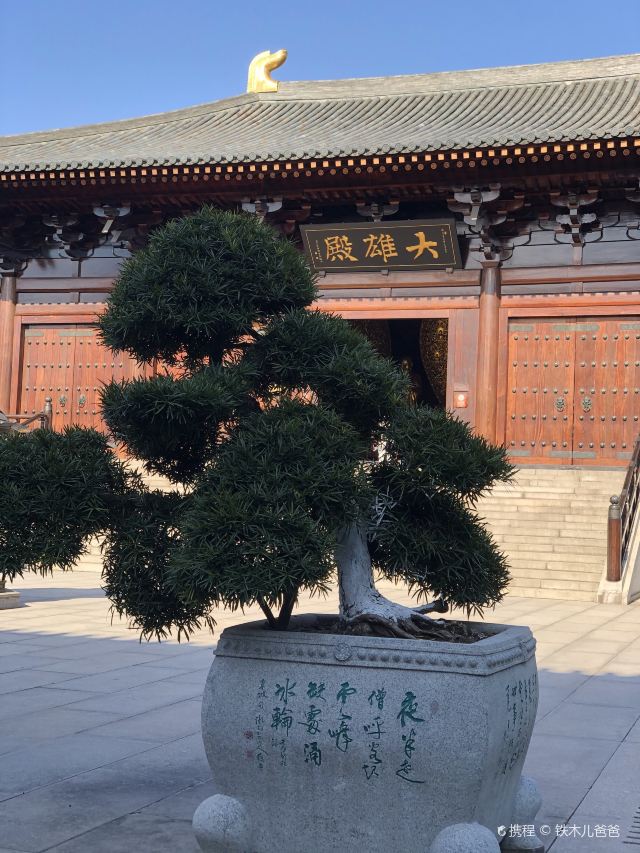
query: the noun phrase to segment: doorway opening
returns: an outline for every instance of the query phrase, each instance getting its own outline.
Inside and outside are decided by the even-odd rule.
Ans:
[[[413,401],[442,409],[446,407],[448,343],[448,320],[445,318],[409,319],[352,320],[351,324],[367,337],[380,354],[395,361],[411,378]]]

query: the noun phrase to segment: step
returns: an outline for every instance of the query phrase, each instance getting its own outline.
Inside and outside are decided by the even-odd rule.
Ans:
[[[485,519],[489,528],[493,530],[517,535],[517,531],[540,531],[540,535],[567,537],[577,538],[581,537],[599,540],[606,535],[606,526],[583,524],[571,521],[565,522],[552,521],[548,519],[538,519],[525,524],[516,523],[516,519]]]
[[[524,586],[515,588],[510,585],[509,590],[511,595],[519,597],[577,601],[581,601],[596,602],[596,592],[580,590],[570,590],[533,587],[528,587]]]
[[[576,494],[575,492],[551,493],[545,490],[534,492],[523,490],[519,496],[500,494],[493,494],[481,499],[478,503],[505,506],[511,505],[518,506],[524,499],[529,504],[536,506],[545,503],[555,506],[568,505],[577,509],[581,507],[590,508],[596,505],[607,505],[612,494],[610,489],[597,494]]]
[[[541,589],[558,589],[567,590],[573,592],[580,591],[591,592],[589,591],[597,592],[598,585],[591,582],[583,581],[585,582],[559,579],[555,578],[546,578],[541,580]]]
[[[589,568],[588,570],[595,571],[601,567],[602,559],[602,555],[598,554],[569,554],[560,552],[556,552],[550,549],[539,551],[531,551],[524,548],[513,549],[507,548],[506,551],[512,560],[517,560],[519,564],[523,564],[527,561],[531,561],[537,563],[543,562],[551,567],[562,565],[573,565],[577,563]],[[602,552],[606,552],[605,548]]]
[[[604,489],[620,490],[625,479],[622,477],[618,478],[602,478],[596,481],[568,480],[561,478],[555,478],[547,480],[539,479],[513,481],[512,488],[523,489],[548,489],[551,491],[564,492],[571,491],[578,493],[581,491],[598,493]],[[506,484],[493,487],[499,490],[506,490],[510,488]]]
[[[607,541],[607,514],[611,495],[619,493],[625,476],[624,470],[534,468],[520,470],[512,482],[498,484],[478,502],[477,511],[491,533],[497,546],[506,556],[512,578],[509,589],[513,595],[541,598],[594,601],[605,564]]]
[[[555,508],[562,508],[573,511],[591,511],[608,507],[611,495],[584,497],[578,498],[572,495],[552,496],[542,493],[533,496],[529,493],[523,492],[521,496],[517,498],[502,496],[493,496],[478,502],[478,506],[519,507],[525,500],[527,506],[549,506]]]
[[[583,538],[572,540],[568,538],[547,537],[542,530],[538,535],[513,535],[505,533],[498,533],[491,531],[495,542],[501,547],[505,544],[511,545],[515,548],[531,551],[535,551],[540,554],[553,552],[573,555],[580,554],[589,554],[604,555],[606,551],[606,536],[602,541],[596,540],[588,540],[588,545]]]
[[[571,568],[554,568],[550,570],[544,569],[521,567],[516,567],[510,566],[513,579],[534,578],[542,579],[551,578],[572,581],[579,581],[599,584],[602,572],[585,572],[575,567]]]
[[[511,595],[525,597],[566,599],[568,600],[595,601],[596,597],[597,589],[578,589],[562,587],[558,588],[554,587],[543,587],[534,581],[530,583],[526,581],[521,585],[511,582],[507,590]]]
[[[565,539],[561,542],[554,542],[552,546],[553,552],[561,554],[569,554],[575,556],[577,553],[580,559],[585,556],[592,555],[597,556],[603,559],[606,554],[606,536],[604,536],[601,544],[595,544],[591,545],[587,544],[582,540],[578,540],[576,543],[569,545],[565,544]]]

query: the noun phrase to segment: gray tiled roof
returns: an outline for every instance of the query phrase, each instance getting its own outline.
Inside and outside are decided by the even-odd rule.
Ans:
[[[421,152],[623,137],[640,134],[640,54],[602,59],[455,72],[348,80],[282,83],[277,94],[250,94],[162,114],[116,122],[0,138],[0,171],[49,170],[83,167],[256,162],[410,152]]]

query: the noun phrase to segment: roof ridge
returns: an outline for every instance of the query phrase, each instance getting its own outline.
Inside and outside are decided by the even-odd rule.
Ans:
[[[309,98],[317,89],[318,97],[336,96],[342,88],[353,96],[366,96],[364,90],[383,83],[388,87],[384,94],[396,95],[435,91],[452,91],[461,89],[494,88],[547,84],[640,75],[640,53],[542,63],[442,71],[408,75],[399,75],[319,81],[283,81],[278,92],[271,96],[295,99],[296,93]]]

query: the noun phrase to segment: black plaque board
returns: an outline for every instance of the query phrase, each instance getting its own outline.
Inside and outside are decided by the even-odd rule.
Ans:
[[[461,259],[454,220],[410,220],[373,223],[342,223],[300,226],[308,261],[314,271],[357,271],[461,268]]]

